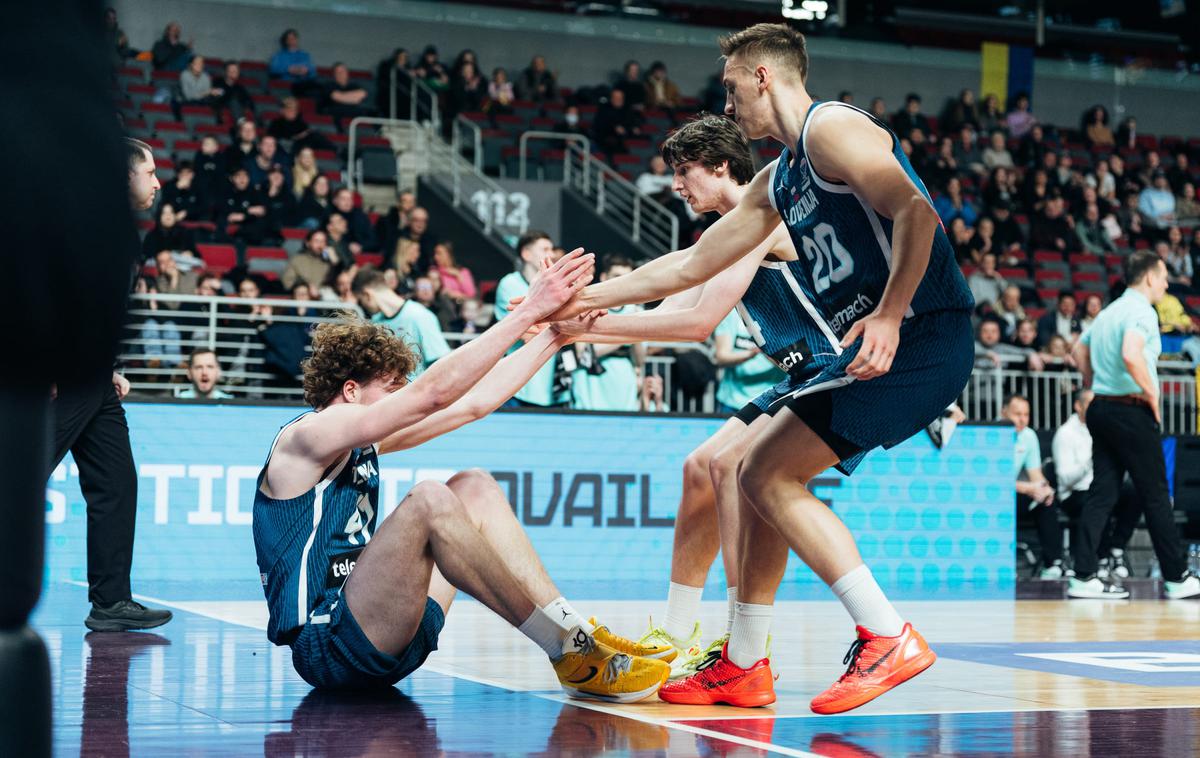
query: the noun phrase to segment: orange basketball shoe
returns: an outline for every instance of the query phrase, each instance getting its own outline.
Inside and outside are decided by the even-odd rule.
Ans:
[[[849,665],[846,672],[826,691],[812,700],[810,706],[812,711],[819,714],[833,714],[848,711],[863,705],[922,672],[935,662],[936,656],[918,632],[907,622],[899,636],[887,637],[876,635],[862,626],[857,627],[858,638],[851,646],[843,661]]]
[[[760,660],[747,669],[740,668],[727,658],[727,642],[719,654],[714,652],[695,674],[666,684],[659,690],[660,699],[673,704],[706,705],[723,703],[740,707],[758,707],[773,703],[776,698],[773,686],[774,678],[769,665],[769,658]]]

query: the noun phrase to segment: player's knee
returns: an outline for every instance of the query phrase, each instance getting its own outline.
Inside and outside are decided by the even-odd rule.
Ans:
[[[740,459],[736,465],[736,474],[739,491],[764,518],[768,515],[763,509],[769,505],[770,499],[766,497],[767,473],[754,455],[750,454]]]
[[[463,509],[462,503],[450,488],[441,482],[433,481],[423,481],[417,483],[410,491],[406,499],[408,503],[405,507],[417,509],[428,521],[432,522],[447,516],[462,513]]]
[[[737,452],[730,450],[723,450],[712,456],[709,462],[709,475],[714,487],[719,487],[725,482],[736,476],[741,458]]]
[[[495,481],[489,473],[479,468],[473,468],[458,472],[448,480],[447,485],[452,490],[458,493],[474,492],[485,489],[489,489],[496,486]]]

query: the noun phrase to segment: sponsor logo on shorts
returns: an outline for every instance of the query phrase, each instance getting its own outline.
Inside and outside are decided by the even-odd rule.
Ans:
[[[772,354],[772,358],[781,369],[792,375],[799,375],[811,359],[812,355],[806,340],[802,339]]]
[[[362,549],[340,553],[330,558],[326,584],[327,588],[337,588],[343,585],[355,567]]]
[[[830,326],[834,332],[840,334],[844,332],[846,328],[865,315],[874,307],[875,303],[871,298],[864,294],[859,294],[846,305],[836,312],[830,322]]]

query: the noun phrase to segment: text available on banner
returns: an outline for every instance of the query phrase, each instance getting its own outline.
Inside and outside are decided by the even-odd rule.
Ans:
[[[553,578],[569,597],[653,600],[665,595],[684,457],[724,422],[713,418],[521,413],[498,413],[431,443],[381,459],[382,518],[392,511],[416,481],[448,478],[464,468],[483,468],[499,481]],[[898,598],[1011,598],[1014,586],[1014,497],[1011,481],[1012,429],[994,426],[960,426],[946,450],[938,451],[922,433],[890,451],[876,450],[850,479],[832,471],[813,484],[813,491],[840,515],[857,537],[863,556],[883,586]],[[159,404],[130,404],[127,409],[140,480],[134,576],[137,581],[171,584],[176,597],[261,597],[250,526],[255,481],[276,430],[300,412],[296,408]],[[49,544],[46,579],[86,581],[86,515],[76,470],[69,456],[50,479],[46,509]],[[792,555],[779,599],[830,599],[824,584]],[[710,598],[725,596],[719,560],[709,577]]]

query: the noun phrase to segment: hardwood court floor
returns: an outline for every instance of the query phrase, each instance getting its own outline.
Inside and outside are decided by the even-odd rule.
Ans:
[[[807,701],[839,676],[853,629],[837,603],[782,603],[777,607],[772,646],[779,701],[771,708],[681,707],[655,701],[620,707],[569,701],[561,695],[548,663],[538,649],[473,601],[455,601],[437,651],[422,670],[387,694],[356,698],[315,693],[292,671],[288,652],[265,640],[265,607],[257,600],[190,600],[147,593],[177,611],[175,620],[155,633],[85,634],[86,590],[70,584],[48,586],[34,619],[50,650],[54,680],[55,754],[110,756],[195,755],[329,756],[386,755],[760,755],[770,753],[848,758],[919,755],[1196,756],[1200,748],[1200,601],[1014,601],[905,603],[899,608],[925,635],[941,658],[928,672],[858,711],[835,717],[811,715]],[[637,635],[662,603],[575,601],[576,606],[626,635]],[[710,634],[723,630],[724,603],[704,603],[702,624]]]

